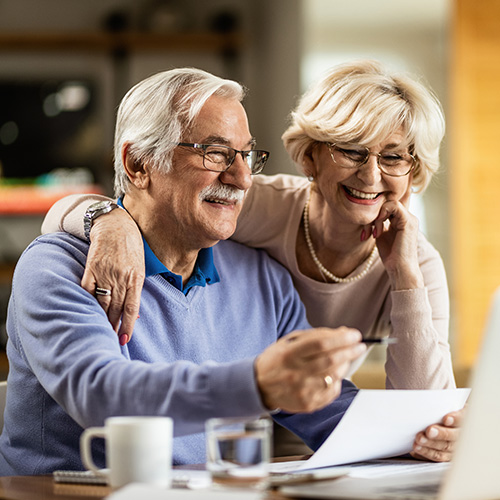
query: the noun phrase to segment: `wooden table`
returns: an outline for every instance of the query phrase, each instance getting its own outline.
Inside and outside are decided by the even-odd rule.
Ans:
[[[0,477],[0,500],[70,500],[103,499],[111,493],[112,489],[108,486],[62,483],[56,483],[51,474],[39,476],[12,476]],[[309,456],[298,456],[275,457],[272,462],[282,462],[302,460],[309,458]],[[174,466],[174,469],[205,470],[205,464],[192,464],[190,465]],[[284,496],[275,491],[269,491],[267,495],[261,500],[285,500]],[[200,493],[200,500],[203,500],[203,495]],[[237,493],[235,493],[235,500],[237,500]]]
[[[102,499],[111,493],[111,488],[104,486],[65,484],[55,483],[51,475],[46,475],[42,476],[20,476],[0,477],[0,500],[67,500]]]
[[[56,483],[51,474],[39,476],[12,476],[0,477],[0,500],[70,500],[103,499],[111,493],[112,489],[108,486],[62,483]],[[273,458],[274,462],[302,460],[307,459],[307,456],[290,456],[286,457]],[[195,464],[191,465],[174,466],[175,469],[203,470],[206,467],[202,464]],[[283,500],[286,498],[274,491],[270,491],[262,500]],[[237,494],[235,491],[235,500],[237,499]],[[204,498],[200,493],[200,500]]]
[[[88,500],[103,499],[112,492],[111,487],[105,486],[74,484],[64,484],[54,482],[52,475],[45,475],[41,476],[20,476],[0,477],[0,500]],[[266,495],[262,497],[262,500],[285,500],[285,497],[274,491],[269,491]],[[200,490],[200,500],[203,500],[203,490]],[[238,500],[238,494],[235,489],[234,499]],[[164,496],[168,499],[168,494]]]

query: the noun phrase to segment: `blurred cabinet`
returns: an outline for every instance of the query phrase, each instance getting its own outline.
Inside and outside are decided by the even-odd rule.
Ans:
[[[170,34],[131,32],[114,33],[104,32],[70,33],[56,32],[0,33],[0,50],[27,50],[46,51],[57,50],[74,51],[79,50],[95,52],[101,50],[111,51],[120,50],[138,50],[157,51],[194,50],[198,52],[217,51],[221,52],[238,50],[241,43],[241,38],[239,34],[233,32],[227,33],[216,33],[212,32],[198,33],[189,32]]]
[[[125,31],[121,32],[106,32],[58,32],[0,33],[0,53],[25,53],[29,52],[46,53],[83,53],[97,55],[105,54],[110,56],[110,61],[114,65],[115,77],[117,81],[122,77],[123,68],[133,55],[169,54],[214,55],[220,60],[224,68],[223,76],[237,79],[238,62],[243,41],[242,35],[238,31],[216,32],[202,32],[154,33]],[[189,56],[182,66],[191,65]],[[125,90],[128,90],[129,81],[125,81]]]
[[[241,80],[241,48],[243,44],[243,37],[239,31],[215,32],[208,31],[200,32],[152,33],[131,31],[109,32],[104,31],[88,32],[59,32],[0,33],[0,54],[51,54],[55,57],[64,56],[106,59],[106,72],[110,75],[111,85],[109,98],[105,105],[111,118],[107,121],[110,130],[114,129],[114,113],[121,99],[132,85],[153,73],[176,66],[196,66],[232,79]]]
[[[450,86],[451,94],[449,127],[451,140],[450,152],[451,156],[450,169],[452,241],[454,292],[453,298],[456,313],[455,358],[458,364],[469,366],[475,361],[487,310],[492,292],[500,285],[500,198],[498,191],[500,184],[500,169],[498,165],[500,156],[500,31],[498,23],[500,16],[500,0],[454,0]]]

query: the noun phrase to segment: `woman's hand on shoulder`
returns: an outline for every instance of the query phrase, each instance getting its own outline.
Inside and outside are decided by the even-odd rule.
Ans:
[[[139,311],[141,294],[145,277],[144,249],[141,234],[135,222],[125,210],[118,209],[103,215],[95,220],[90,234],[91,240],[85,271],[81,283],[83,288],[95,296],[96,287],[110,290],[111,295],[96,295],[97,299],[107,314],[110,322],[117,333],[122,346],[130,340]]]

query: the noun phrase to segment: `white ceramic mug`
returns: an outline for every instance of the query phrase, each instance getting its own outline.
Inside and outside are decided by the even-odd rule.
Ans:
[[[171,484],[173,425],[172,419],[168,417],[144,417],[111,417],[105,420],[105,427],[92,427],[85,430],[82,434],[80,441],[80,447],[82,462],[87,469],[108,477],[108,482],[112,488],[117,488],[133,482],[153,484],[168,488]],[[92,440],[99,437],[105,439],[106,469],[99,469],[95,464],[92,457],[91,444]]]

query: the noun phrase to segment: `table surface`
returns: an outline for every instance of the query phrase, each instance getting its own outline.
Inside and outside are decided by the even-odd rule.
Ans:
[[[106,486],[67,484],[54,483],[52,475],[45,475],[43,476],[20,476],[0,477],[0,500],[31,500],[35,498],[41,500],[67,500],[102,499],[109,495],[112,490]]]
[[[12,476],[0,477],[0,500],[72,500],[103,499],[111,493],[112,489],[108,486],[96,485],[61,483],[56,483],[50,473],[49,475],[33,476]],[[272,461],[277,462],[303,460],[309,458],[306,456],[288,456],[286,457],[275,457]],[[284,496],[275,491],[269,491],[267,495],[261,500],[285,500]],[[175,466],[176,469],[181,469],[202,470],[206,468],[203,464]],[[200,499],[203,498],[200,494]]]
[[[20,476],[0,477],[0,500],[72,500],[103,499],[111,493],[111,488],[107,486],[57,483],[53,481],[52,475],[45,475],[41,476]],[[277,492],[269,492],[261,498],[263,500],[284,500],[285,498]],[[203,498],[202,489],[199,499]],[[235,491],[235,500],[239,497]]]

